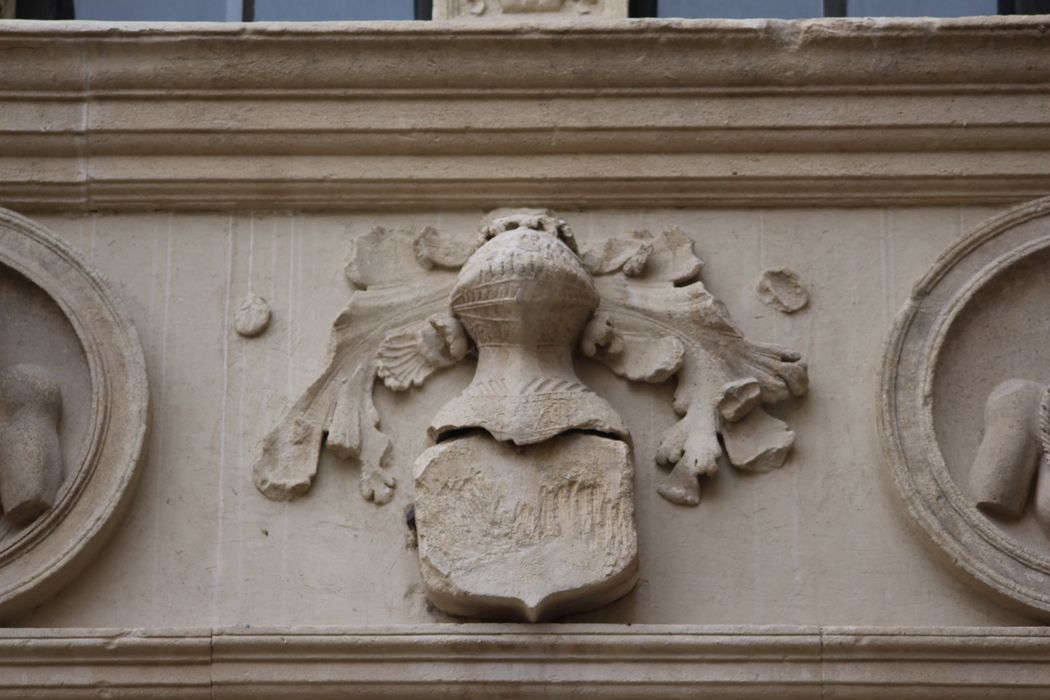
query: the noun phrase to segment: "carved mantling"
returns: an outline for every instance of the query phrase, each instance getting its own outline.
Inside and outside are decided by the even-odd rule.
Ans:
[[[795,438],[788,426],[762,408],[807,392],[807,367],[793,350],[747,340],[699,278],[703,265],[683,231],[636,232],[581,254],[567,223],[544,210],[496,210],[483,221],[480,237],[445,236],[430,228],[417,232],[376,229],[355,241],[346,273],[356,289],[334,326],[326,368],[267,437],[253,474],[258,489],[274,500],[290,499],[309,490],[323,449],[361,464],[361,494],[380,505],[390,500],[396,481],[386,466],[391,440],[383,433],[371,392],[377,379],[396,392],[420,385],[435,371],[473,355],[478,358],[473,382],[437,412],[428,431],[436,444],[421,455],[415,466],[416,525],[427,596],[446,611],[464,615],[537,620],[603,604],[631,590],[637,571],[629,434],[617,411],[575,376],[572,358],[577,349],[630,381],[662,382],[678,376],[673,405],[682,418],[664,434],[655,461],[672,469],[658,491],[673,504],[698,505],[701,477],[714,475],[722,458],[744,470],[765,471],[783,466]],[[556,561],[561,580],[544,572]]]

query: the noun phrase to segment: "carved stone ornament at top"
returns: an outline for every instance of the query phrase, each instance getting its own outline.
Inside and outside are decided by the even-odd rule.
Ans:
[[[376,378],[396,392],[421,384],[436,370],[476,354],[477,362],[472,382],[437,412],[428,431],[435,444],[416,459],[414,505],[420,563],[426,594],[439,609],[465,616],[536,621],[601,606],[627,593],[637,580],[638,562],[633,510],[633,462],[627,428],[616,410],[581,381],[572,367],[576,348],[632,381],[660,382],[679,376],[674,405],[683,418],[665,433],[656,459],[672,469],[659,492],[675,503],[695,506],[700,500],[699,477],[714,474],[722,455],[739,468],[760,471],[781,467],[793,443],[793,432],[761,407],[806,392],[806,367],[794,351],[746,340],[698,278],[703,264],[692,253],[692,241],[678,230],[657,235],[641,232],[607,240],[599,251],[581,254],[567,224],[546,210],[495,211],[483,223],[480,239],[447,238],[430,228],[417,233],[377,229],[356,241],[347,275],[359,287],[336,322],[328,366],[266,439],[254,476],[259,489],[274,500],[295,497],[310,488],[322,448],[361,463],[363,495],[381,504],[391,498],[395,482],[384,465],[390,448],[370,393]]]
[[[880,433],[898,490],[909,514],[944,556],[985,590],[1027,612],[1050,620],[1050,393],[1047,369],[1050,365],[1046,311],[1050,285],[1050,197],[1016,208],[990,221],[946,251],[917,285],[905,309],[898,315],[883,361],[880,396]]]
[[[50,232],[11,211],[0,210],[0,383],[0,601],[0,617],[7,617],[42,602],[90,561],[128,505],[139,470],[146,437],[147,395],[145,365],[134,327],[107,285]]]
[[[515,20],[535,21],[598,18],[626,18],[628,14],[628,0],[436,0],[433,4],[433,19],[438,20],[452,19]]]

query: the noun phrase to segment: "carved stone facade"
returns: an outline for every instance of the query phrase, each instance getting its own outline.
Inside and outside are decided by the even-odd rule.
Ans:
[[[615,20],[626,2],[436,2],[454,22],[235,26],[0,22],[0,510],[0,698],[100,697],[327,698],[520,697],[1041,698],[1050,693],[1050,546],[1046,526],[1050,411],[1046,314],[1050,195],[1047,18],[778,22]]]
[[[416,460],[414,514],[425,590],[430,601],[452,614],[536,621],[601,606],[627,593],[635,583],[638,565],[633,513],[633,473],[629,431],[615,409],[578,378],[572,365],[575,347],[631,381],[663,382],[679,375],[674,407],[684,417],[663,436],[655,461],[673,469],[658,491],[671,503],[696,506],[700,501],[699,477],[715,475],[722,455],[733,465],[752,472],[782,467],[795,438],[791,430],[759,406],[806,393],[807,366],[789,349],[747,341],[729,318],[726,308],[698,281],[703,262],[692,253],[693,241],[677,228],[656,236],[646,230],[607,240],[594,251],[580,252],[569,225],[548,210],[496,210],[482,222],[480,237],[458,232],[443,235],[429,226],[417,234],[376,229],[354,243],[346,274],[359,288],[335,323],[327,367],[265,441],[253,478],[261,493],[284,501],[306,492],[313,482],[322,448],[360,462],[362,495],[380,505],[389,501],[397,479],[385,469],[391,445],[371,396],[375,378],[396,392],[420,385],[436,370],[476,355],[477,364],[472,383],[438,410],[427,431],[436,444]]]

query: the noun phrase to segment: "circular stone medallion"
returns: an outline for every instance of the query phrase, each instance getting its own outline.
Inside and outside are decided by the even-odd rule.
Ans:
[[[38,604],[73,578],[110,535],[129,503],[144,452],[148,420],[148,387],[142,347],[128,315],[100,276],[86,267],[63,242],[39,225],[11,211],[0,209],[0,443],[0,502],[8,510],[0,520],[0,619],[5,619]]]
[[[1026,613],[1050,620],[1050,522],[1038,516],[1035,494],[1041,482],[1033,475],[1042,468],[1042,489],[1050,489],[1050,455],[1039,468],[1038,407],[1012,405],[1018,420],[1004,413],[1003,392],[1019,385],[1040,388],[1050,384],[1050,198],[1044,198],[1001,214],[949,248],[915,286],[910,299],[896,319],[883,357],[879,395],[879,432],[894,480],[910,516],[948,561],[1000,600]],[[1022,508],[989,508],[986,484],[994,479],[1003,493],[1021,494]],[[992,431],[996,431],[984,446],[981,441]]]

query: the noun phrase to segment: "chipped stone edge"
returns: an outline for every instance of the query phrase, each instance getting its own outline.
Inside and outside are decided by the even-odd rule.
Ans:
[[[91,381],[91,421],[79,464],[68,465],[70,484],[61,500],[46,514],[11,539],[0,554],[0,619],[5,619],[40,603],[77,575],[110,536],[129,505],[142,465],[148,437],[149,393],[144,352],[135,327],[111,286],[96,272],[89,268],[67,245],[42,226],[14,212],[0,208],[0,263],[22,274],[54,300],[73,327],[86,355]]]
[[[1041,198],[997,215],[947,249],[915,285],[906,304],[896,316],[883,353],[877,388],[877,428],[884,457],[905,512],[933,553],[964,580],[1008,607],[1050,621],[1050,556],[1041,555],[1007,536],[972,505],[955,485],[938,446],[933,426],[932,395],[935,370],[947,331],[973,295],[1005,267],[1050,246],[1050,235],[1036,233],[1023,238],[1005,252],[992,252],[967,263],[976,270],[964,281],[946,280],[954,269],[992,240],[1037,217],[1050,215],[1050,197]],[[940,284],[948,283],[947,296],[938,303],[930,301]]]

